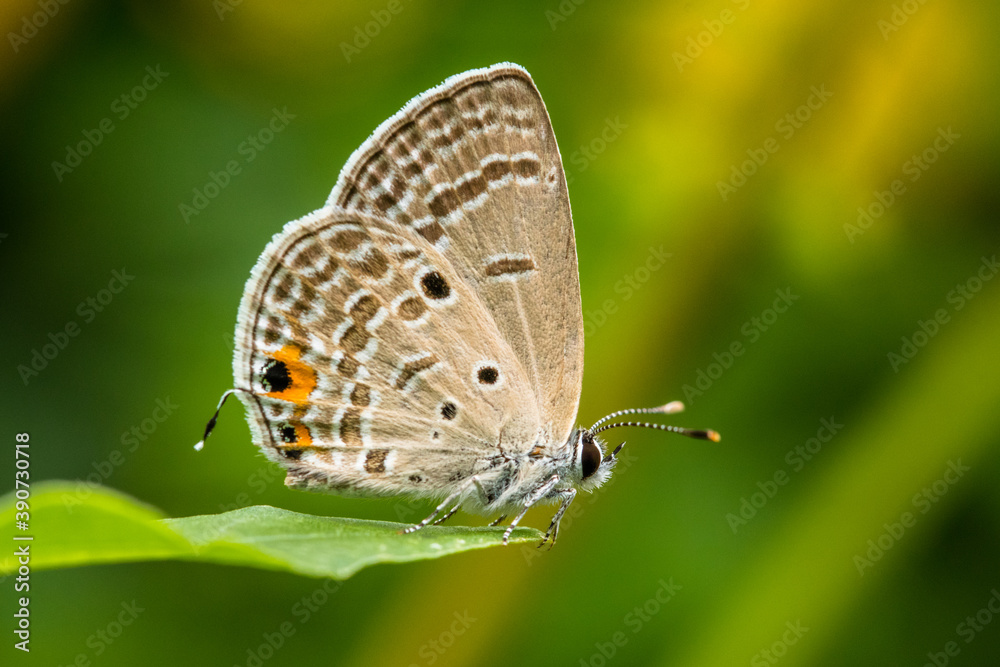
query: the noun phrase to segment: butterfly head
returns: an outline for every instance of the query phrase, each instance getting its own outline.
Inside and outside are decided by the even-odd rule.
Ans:
[[[579,480],[579,486],[585,490],[591,491],[597,488],[608,479],[617,460],[616,457],[624,443],[620,445],[613,451],[605,455],[605,444],[588,429],[577,429],[573,435],[575,442],[573,461],[573,471]]]

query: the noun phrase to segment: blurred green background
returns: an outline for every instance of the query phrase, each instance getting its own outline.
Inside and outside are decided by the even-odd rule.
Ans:
[[[31,432],[33,479],[99,479],[179,517],[262,503],[320,515],[418,519],[430,506],[304,494],[284,488],[281,475],[252,448],[240,406],[228,405],[205,452],[191,449],[231,377],[231,336],[245,279],[267,240],[287,222],[321,206],[351,151],[411,97],[458,72],[510,59],[529,69],[547,104],[570,179],[588,336],[580,423],[589,424],[611,410],[686,399],[689,410],[670,422],[720,430],[722,443],[702,443],[648,431],[625,432],[633,462],[594,496],[580,497],[553,552],[511,546],[412,565],[371,567],[338,587],[294,575],[200,564],[156,563],[39,572],[32,577],[33,649],[29,657],[11,648],[13,579],[2,580],[2,664],[193,665],[993,665],[1000,660],[1000,547],[1000,283],[998,279],[1000,8],[995,3],[843,2],[411,2],[38,2],[10,0],[0,10],[7,45],[0,61],[3,329],[1,492],[13,487],[13,433]],[[181,213],[232,159],[242,167],[195,216]],[[22,369],[68,325],[76,332],[36,375]],[[293,116],[269,143],[246,149],[277,109]],[[99,639],[126,604],[142,609],[117,638]],[[551,509],[529,513],[527,524],[545,528]],[[116,271],[133,277],[117,294],[108,289]],[[654,253],[671,253],[658,269],[644,268]],[[67,147],[96,144],[76,162]],[[482,525],[483,519],[461,514],[452,522]]]

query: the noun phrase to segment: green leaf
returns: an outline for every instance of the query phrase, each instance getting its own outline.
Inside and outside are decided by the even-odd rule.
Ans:
[[[29,531],[18,531],[18,536],[32,536],[32,541],[14,542],[30,546],[32,569],[45,569],[107,563],[164,560],[191,560],[286,571],[311,576],[345,579],[366,566],[381,563],[415,561],[499,545],[505,528],[429,527],[405,536],[399,533],[407,524],[308,515],[266,506],[254,506],[218,514],[168,519],[158,510],[112,489],[102,488],[81,492],[79,485],[68,482],[44,482],[31,487]],[[15,500],[13,492],[0,499],[0,525],[14,526]],[[517,528],[511,535],[510,543],[541,541],[541,532],[531,528]],[[15,572],[18,566],[16,556],[4,554],[0,573]]]

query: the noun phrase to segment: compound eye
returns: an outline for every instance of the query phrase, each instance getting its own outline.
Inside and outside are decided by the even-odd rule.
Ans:
[[[598,469],[602,460],[602,455],[600,450],[589,433],[584,433],[582,440],[581,464],[582,472],[582,478],[585,479],[594,474]]]

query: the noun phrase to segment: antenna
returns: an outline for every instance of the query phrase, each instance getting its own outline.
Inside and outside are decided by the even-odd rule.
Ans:
[[[652,408],[637,408],[621,410],[607,415],[599,420],[587,430],[594,432],[594,429],[609,420],[627,414],[673,414],[678,413],[684,410],[684,404],[680,401],[673,401],[664,405]]]
[[[593,436],[607,430],[623,427],[640,427],[677,433],[688,437],[716,442],[721,441],[721,437],[715,430],[697,430],[668,425],[630,421],[605,424],[610,420],[623,415],[636,414],[675,414],[684,410],[684,404],[679,401],[673,401],[664,405],[652,408],[639,408],[627,409],[614,412],[600,419],[587,430]],[[605,460],[614,459],[626,443],[622,442],[612,453],[606,456]]]
[[[697,439],[710,440],[717,443],[721,440],[721,436],[714,430],[694,430],[671,425],[666,425],[641,422],[618,422],[605,425],[595,431],[591,431],[592,436],[612,428],[627,427],[640,427],[666,431],[676,433]]]

